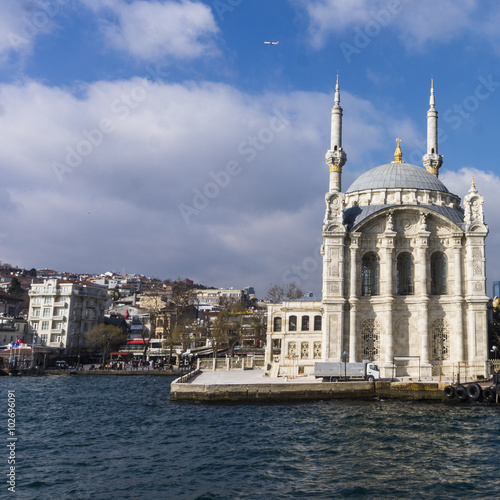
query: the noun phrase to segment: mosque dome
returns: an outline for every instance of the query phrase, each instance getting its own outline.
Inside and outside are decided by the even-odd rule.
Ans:
[[[382,189],[400,188],[418,189],[436,191],[447,193],[449,192],[443,183],[433,174],[421,167],[403,162],[391,162],[374,168],[366,172],[356,179],[347,190],[347,194],[358,191]]]

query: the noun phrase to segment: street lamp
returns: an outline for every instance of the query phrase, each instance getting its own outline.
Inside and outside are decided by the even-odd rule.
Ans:
[[[498,356],[498,352],[499,350],[498,346],[494,345],[493,345],[491,350],[489,351],[495,354],[494,355],[495,360],[496,360]]]
[[[346,351],[344,351],[342,356],[344,363],[344,380],[347,380],[346,371],[346,367],[348,356],[348,352]]]

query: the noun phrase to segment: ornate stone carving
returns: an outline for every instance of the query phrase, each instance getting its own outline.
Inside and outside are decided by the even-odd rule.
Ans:
[[[332,221],[342,224],[343,217],[343,213],[345,202],[345,196],[342,192],[334,191],[326,194],[325,199],[326,207],[325,220],[324,222],[325,224]]]
[[[361,327],[362,347],[362,353],[363,359],[367,359],[373,361],[379,359],[380,355],[380,330],[381,332],[380,324],[375,319],[368,319],[363,322]]]
[[[314,346],[313,355],[314,359],[321,359],[321,354],[322,346],[321,342],[314,342]]]
[[[450,329],[447,320],[443,319],[438,319],[432,323],[432,359],[437,360],[444,360],[449,359],[450,349],[450,342],[449,333]]]
[[[309,342],[302,342],[301,345],[301,359],[305,359],[309,358]]]
[[[477,223],[484,224],[484,209],[483,211],[484,198],[478,194],[478,192],[475,186],[474,180],[473,178],[469,194],[465,196],[464,201],[464,210],[465,208],[464,219],[466,224],[470,224]]]
[[[417,228],[418,220],[419,220],[416,214],[411,213],[407,213],[402,216],[398,216],[396,220],[396,225],[397,231],[401,233],[408,234],[416,232]]]
[[[422,231],[427,231],[427,227],[426,220],[427,215],[425,213],[421,212],[420,214],[419,225],[419,230]]]
[[[331,273],[330,271],[331,276],[337,277],[339,274],[339,266],[338,262],[334,262],[336,263],[332,263],[331,268]]]

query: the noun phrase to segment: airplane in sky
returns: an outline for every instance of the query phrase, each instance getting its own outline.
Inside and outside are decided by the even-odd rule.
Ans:
[[[276,45],[279,44],[279,41],[265,41],[264,44],[272,45]]]

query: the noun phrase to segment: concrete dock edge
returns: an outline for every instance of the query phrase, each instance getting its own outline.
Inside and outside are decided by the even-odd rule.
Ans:
[[[175,381],[171,385],[170,396],[172,400],[217,402],[215,401],[269,401],[276,401],[338,399],[368,399],[378,397],[384,399],[431,400],[442,401],[446,399],[443,391],[447,383],[418,382],[391,382],[387,381],[375,382],[295,383],[224,384],[210,384],[182,383]]]

